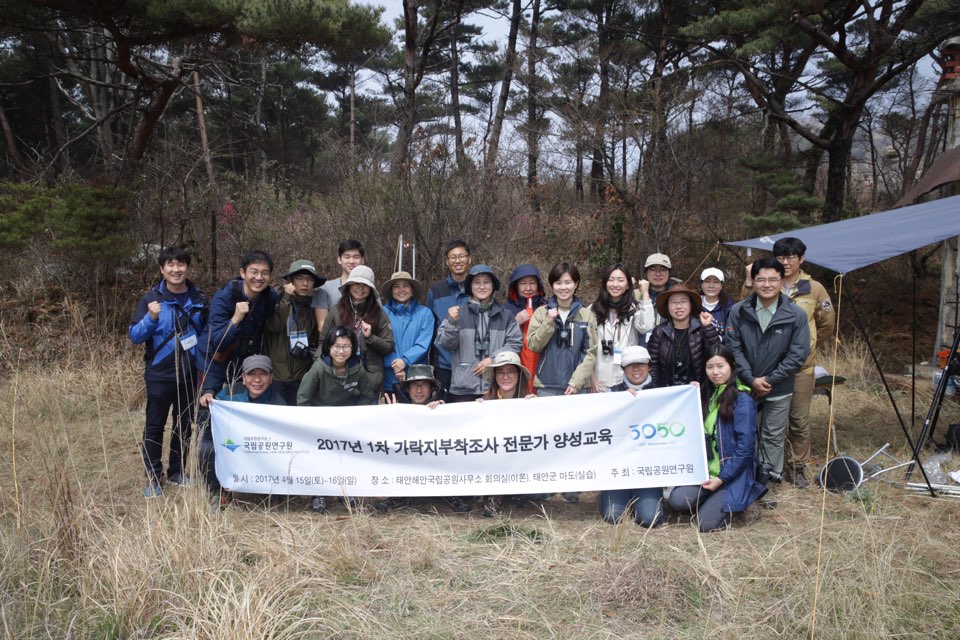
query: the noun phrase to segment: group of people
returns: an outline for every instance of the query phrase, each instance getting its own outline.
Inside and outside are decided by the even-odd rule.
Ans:
[[[508,277],[502,302],[502,282],[488,264],[474,264],[468,243],[457,239],[446,245],[446,277],[426,288],[408,272],[396,272],[378,289],[362,243],[348,239],[338,246],[339,278],[327,281],[309,260],[294,260],[276,290],[270,286],[275,265],[267,252],[251,251],[242,256],[239,274],[208,300],[188,278],[191,257],[183,248],[167,248],[159,255],[160,282],[139,300],[128,332],[133,343],[145,344],[147,402],[142,454],[147,476],[144,497],[156,497],[163,492],[162,440],[168,414],[175,415],[165,482],[188,483],[184,468],[195,401],[203,412],[214,398],[270,404],[336,406],[388,403],[438,404],[646,389],[694,383],[700,388],[711,479],[694,487],[605,491],[600,495],[600,512],[608,522],[630,515],[642,526],[655,526],[663,520],[665,493],[672,509],[690,511],[703,531],[718,529],[766,492],[766,482],[779,482],[785,468],[795,486],[807,487],[804,467],[810,456],[809,415],[816,347],[832,335],[833,309],[825,289],[802,270],[806,247],[795,237],[776,242],[772,256],[749,264],[740,303],[724,292],[725,272],[712,266],[700,273],[700,291],[691,290],[674,277],[671,258],[658,252],[647,258],[639,281],[622,262],[604,268],[596,297],[588,303],[578,296],[582,275],[573,263],[559,262],[548,271],[549,296],[540,270],[530,263],[517,266]],[[213,469],[214,448],[209,427],[201,434],[199,460],[208,487],[226,501]],[[483,503],[484,516],[497,514],[501,498],[489,497]],[[409,500],[395,497],[376,503],[381,510],[404,506]],[[454,511],[470,511],[469,497],[448,499]],[[311,505],[315,512],[326,512],[325,498],[317,497]],[[565,500],[579,501],[579,494],[568,493]]]

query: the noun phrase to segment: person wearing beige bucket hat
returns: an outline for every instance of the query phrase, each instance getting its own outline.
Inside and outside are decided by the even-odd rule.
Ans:
[[[394,348],[385,358],[384,390],[388,393],[393,392],[397,383],[404,380],[409,367],[426,364],[435,329],[435,318],[429,308],[420,303],[423,297],[423,286],[406,271],[394,272],[391,277],[381,288],[381,297],[392,328],[394,340]]]
[[[384,358],[394,350],[394,337],[389,317],[381,305],[373,270],[364,264],[354,267],[349,276],[340,286],[341,296],[339,303],[331,309],[326,318],[322,333],[325,337],[335,327],[340,325],[350,327],[357,335],[359,356],[378,394],[382,391],[384,375]]]
[[[656,306],[664,321],[654,329],[647,344],[651,360],[651,374],[657,386],[674,386],[703,381],[704,374],[704,355],[708,347],[720,342],[710,314],[702,311],[701,295],[679,283],[659,295],[656,301]]]

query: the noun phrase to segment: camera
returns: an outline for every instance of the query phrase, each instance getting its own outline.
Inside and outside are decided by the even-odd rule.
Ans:
[[[297,343],[291,350],[291,355],[296,358],[301,358],[308,357],[313,358],[315,354],[315,350],[301,343]]]
[[[613,340],[611,339],[605,339],[601,341],[601,347],[603,355],[613,355],[614,351]]]
[[[757,483],[758,482],[765,485],[771,482],[780,484],[783,480],[783,475],[775,470],[771,464],[764,462],[758,466],[756,476]]]

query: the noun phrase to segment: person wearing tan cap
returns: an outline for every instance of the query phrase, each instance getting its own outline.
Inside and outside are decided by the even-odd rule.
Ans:
[[[679,283],[660,295],[656,304],[658,311],[666,320],[655,328],[646,344],[651,358],[651,374],[657,386],[674,386],[701,382],[704,376],[704,355],[708,347],[718,343],[719,338],[709,313],[703,313],[699,294]]]
[[[435,329],[435,319],[431,310],[420,303],[424,294],[422,285],[407,272],[401,271],[393,274],[390,279],[381,287],[381,299],[385,301],[384,308],[389,318],[394,338],[394,349],[385,357],[384,391],[388,393],[395,392],[394,388],[397,383],[403,381],[409,368],[414,365],[426,364]]]
[[[340,325],[350,327],[356,334],[359,344],[354,355],[359,357],[378,394],[382,391],[384,374],[384,358],[394,350],[394,338],[389,317],[381,305],[373,270],[365,265],[358,265],[351,272],[349,276],[340,286],[341,298],[337,305],[329,310],[321,334],[325,336],[336,327]]]

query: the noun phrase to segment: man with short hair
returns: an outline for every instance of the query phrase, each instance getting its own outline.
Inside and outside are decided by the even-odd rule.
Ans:
[[[432,366],[424,364],[414,364],[409,367],[406,377],[394,385],[395,393],[384,393],[385,404],[409,404],[425,406],[432,409],[445,403],[442,397],[444,389],[441,384],[434,376],[434,371]],[[375,510],[383,512],[407,506],[412,502],[410,497],[391,497],[374,503]]]
[[[216,394],[226,381],[232,383],[239,375],[239,365],[247,356],[262,353],[262,339],[265,322],[274,312],[276,305],[276,293],[269,287],[274,262],[268,253],[253,249],[242,256],[239,276],[231,281],[216,293],[211,301],[209,319],[204,331],[199,338],[199,346],[203,364],[202,392]],[[205,406],[201,398],[201,406]]]
[[[147,395],[146,414],[142,446],[142,453],[147,479],[144,497],[151,498],[162,494],[163,465],[162,448],[165,424],[172,407],[174,422],[170,443],[167,480],[170,484],[181,485],[189,481],[184,468],[191,432],[191,413],[196,394],[198,337],[204,329],[207,317],[207,298],[188,278],[191,255],[180,247],[168,247],[159,254],[158,261],[161,281],[139,300],[127,332],[133,344],[146,344],[144,377]]]
[[[273,366],[269,357],[264,355],[252,355],[245,358],[240,364],[241,376],[239,381],[220,390],[216,395],[216,400],[281,406],[287,405],[280,390],[275,384],[273,378]],[[227,507],[231,500],[230,492],[222,491],[215,469],[215,445],[213,441],[212,428],[209,421],[200,439],[198,459],[200,470],[204,477],[209,491],[213,494],[220,492],[219,501],[219,508]],[[214,398],[214,394],[207,390],[201,398],[201,404],[207,408]]]
[[[465,290],[465,284],[472,262],[471,252],[468,243],[459,239],[454,239],[447,243],[445,250],[445,258],[448,274],[445,279],[434,282],[428,291],[427,304],[434,314],[436,327],[439,327],[442,321],[447,318],[449,309],[458,306],[464,297],[468,296],[469,292]],[[434,365],[436,377],[444,389],[443,393],[446,398],[451,385],[452,371],[452,353],[435,345],[433,351],[432,361]]]
[[[794,376],[804,365],[810,351],[810,336],[806,316],[780,289],[784,273],[784,266],[772,256],[754,262],[751,269],[751,277],[754,293],[734,306],[729,317],[725,341],[734,354],[740,380],[751,387],[760,410],[758,454],[765,475],[776,479],[782,474],[784,458],[784,445],[791,400],[794,388]]]
[[[654,313],[655,319],[654,326],[659,325],[664,319],[657,310],[656,303],[657,296],[662,292],[667,290],[670,286],[670,279],[672,268],[672,263],[670,258],[666,254],[660,253],[655,253],[648,256],[644,264],[644,274],[645,278],[649,283],[649,293],[650,301],[654,307]],[[651,333],[647,333],[648,340]],[[635,295],[638,301],[641,299]]]
[[[295,260],[283,277],[285,281],[275,312],[265,323],[263,342],[264,353],[270,357],[273,364],[273,377],[288,405],[297,405],[297,393],[302,379],[312,365],[314,354],[319,344],[319,334],[311,304],[315,289],[323,285],[326,279],[319,275],[313,262],[306,260]]]
[[[341,274],[337,279],[326,281],[324,285],[314,291],[312,303],[317,327],[322,329],[329,311],[339,303],[341,296],[340,286],[347,280],[350,274],[356,266],[365,264],[365,248],[358,240],[348,239],[339,244],[337,262],[341,269]]]
[[[810,353],[804,365],[795,376],[794,392],[791,403],[786,447],[787,469],[795,486],[805,489],[810,484],[805,475],[805,465],[809,462],[811,450],[809,415],[815,384],[815,367],[817,350],[833,339],[835,324],[835,313],[828,293],[822,285],[802,270],[806,246],[798,237],[787,237],[775,241],[772,252],[775,258],[783,265],[785,274],[780,290],[806,314],[810,336]]]

